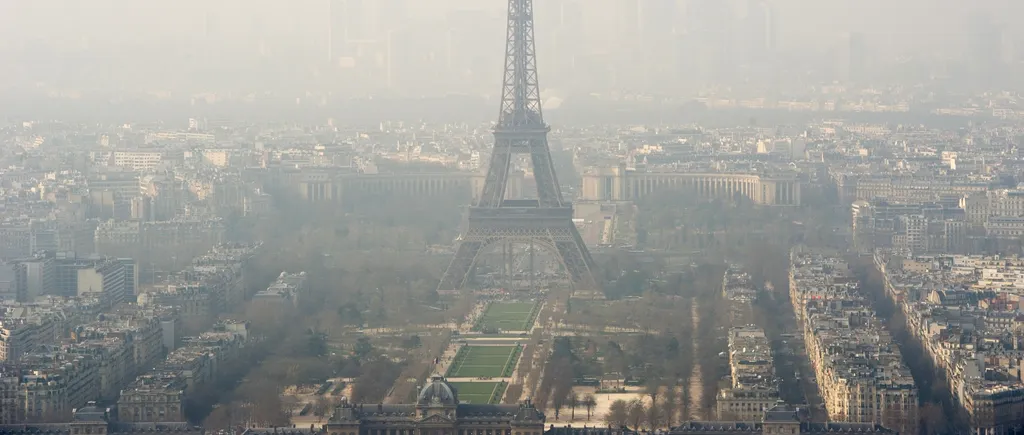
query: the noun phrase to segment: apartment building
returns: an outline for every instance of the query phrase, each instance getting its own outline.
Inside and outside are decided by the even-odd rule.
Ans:
[[[77,289],[76,294],[80,296],[91,293],[98,294],[101,302],[106,306],[112,307],[127,300],[129,296],[127,289],[127,278],[123,261],[111,258],[106,258],[91,265],[77,270]]]
[[[248,337],[247,326],[243,323],[227,323],[216,325],[213,331],[204,333],[187,341],[184,346],[172,352],[154,369],[139,377],[126,388],[122,390],[118,404],[118,420],[126,422],[145,422],[152,423],[185,422],[184,405],[188,395],[214,381],[226,365],[237,358]]]
[[[72,410],[85,405],[100,395],[100,388],[98,369],[98,362],[88,355],[58,351],[46,354],[33,354],[23,359],[20,365],[22,369],[14,371],[12,375],[18,377],[17,396],[18,403],[16,419],[21,422],[32,421],[68,421]]]
[[[19,406],[19,381],[17,377],[12,374],[10,375],[0,366],[0,425],[14,424],[20,421],[18,412]]]
[[[113,165],[119,167],[126,168],[135,171],[149,171],[155,169],[163,160],[163,151],[115,151],[113,154]]]
[[[88,356],[98,364],[97,370],[99,395],[95,396],[109,403],[116,399],[122,387],[130,381],[136,369],[133,356],[132,346],[123,339],[118,337],[101,339],[85,340],[76,344],[68,349],[69,353]]]
[[[38,256],[36,257],[23,259],[14,261],[15,287],[16,299],[21,302],[27,302],[31,301],[50,292],[54,287],[55,274],[53,260],[44,256]]]
[[[840,197],[847,202],[862,200],[869,201],[881,198],[900,203],[927,203],[943,197],[956,198],[961,198],[969,194],[983,193],[988,190],[988,182],[960,176],[918,176],[881,174],[877,175],[855,174],[836,172],[831,175],[839,189]]]
[[[861,252],[869,252],[877,248],[890,248],[903,252],[922,254],[931,252],[946,253],[958,253],[966,250],[968,239],[967,234],[968,224],[965,218],[963,209],[951,204],[939,202],[923,203],[896,203],[881,199],[869,201],[859,200],[851,205],[853,245]]]
[[[255,294],[252,299],[250,310],[261,315],[274,316],[284,316],[289,314],[298,307],[300,298],[308,288],[308,284],[305,272],[292,273],[282,272],[278,279],[266,289]]]
[[[117,409],[117,420],[124,422],[150,422],[154,423],[177,422],[186,422],[184,413],[186,381],[176,374],[170,373],[159,373],[151,375],[140,376],[130,385],[121,391]]]
[[[859,292],[858,282],[849,279],[850,273],[848,265],[835,254],[805,251],[799,247],[794,249],[792,256],[791,283],[791,300],[803,331],[807,354],[814,368],[818,386],[830,420],[859,423],[874,423],[905,433],[917,433],[919,400],[916,386],[897,345],[870,305]]]
[[[0,361],[17,361],[27,354],[42,346],[55,343],[60,333],[60,326],[59,317],[55,312],[36,309],[28,306],[14,306],[12,307],[0,307]]]
[[[1020,295],[1024,293],[1024,259],[1016,257],[950,256],[915,257],[893,267],[885,267],[889,253],[880,250],[875,257],[876,266],[884,273],[886,294],[904,314],[908,332],[921,343],[925,354],[944,378],[954,401],[967,415],[971,433],[976,434],[1012,433],[1024,429],[1024,350],[1024,319],[1019,314],[1021,307]]]
[[[104,320],[93,322],[76,328],[75,334],[80,340],[115,338],[121,338],[131,343],[133,364],[136,368],[153,366],[162,359],[165,354],[163,335],[163,323],[160,317],[154,313],[140,312],[141,313],[120,314],[114,313],[106,315]]]
[[[718,419],[730,421],[755,421],[777,405],[779,400],[778,387],[770,346],[764,331],[752,325],[730,328],[728,339],[728,345],[731,386],[720,391],[717,402]]]

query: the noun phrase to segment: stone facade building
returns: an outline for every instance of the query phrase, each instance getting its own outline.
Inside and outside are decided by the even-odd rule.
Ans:
[[[517,405],[465,404],[459,402],[456,390],[440,376],[434,376],[421,391],[415,404],[387,405],[360,405],[346,404],[338,407],[324,428],[329,435],[541,435],[544,431],[545,416],[529,402]]]
[[[805,435],[850,433],[865,434],[895,434],[896,432],[878,425],[869,423],[838,423],[834,422],[816,423],[808,421],[806,414],[799,409],[783,404],[779,404],[763,413],[763,417],[755,421],[688,421],[668,430],[664,435],[701,435],[705,434],[724,435],[755,435],[759,434],[786,435]],[[638,432],[627,428],[573,427],[551,427],[544,435],[639,435],[650,434],[650,432]]]

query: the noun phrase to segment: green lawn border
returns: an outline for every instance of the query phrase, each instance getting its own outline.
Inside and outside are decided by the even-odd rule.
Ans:
[[[517,364],[523,348],[522,344],[517,344],[519,345],[515,345],[513,350],[510,354],[505,366],[502,371],[502,377],[511,377],[514,371]]]
[[[493,385],[488,397],[486,400],[486,404],[500,404],[509,384],[504,381],[499,381],[495,382],[491,381],[485,382],[466,382],[456,383],[461,385],[472,384],[491,384]],[[487,397],[489,393],[485,393],[467,394],[465,395],[474,396],[483,396]],[[459,393],[458,388],[460,386],[455,386],[457,394],[461,396],[464,395]]]
[[[526,319],[521,327],[521,331],[530,331],[540,313],[540,308],[543,302],[544,301],[539,300],[534,302],[533,306],[530,311]],[[478,318],[471,329],[471,331],[480,332],[484,330],[485,328],[484,320],[495,304],[500,304],[503,302],[489,302],[485,309]],[[523,302],[510,302],[513,303],[525,303]]]

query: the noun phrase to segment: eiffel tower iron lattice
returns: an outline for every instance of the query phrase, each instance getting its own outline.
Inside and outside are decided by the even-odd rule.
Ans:
[[[563,199],[553,165],[547,138],[550,129],[543,120],[536,62],[534,33],[533,0],[509,0],[504,76],[501,107],[497,124],[494,130],[495,143],[481,194],[469,210],[455,254],[440,283],[439,290],[455,290],[465,286],[482,252],[494,244],[531,244],[545,249],[558,258],[575,289],[594,289],[593,260],[572,220],[573,210],[571,202]],[[505,200],[510,165],[514,155],[529,154],[537,189],[537,200]]]

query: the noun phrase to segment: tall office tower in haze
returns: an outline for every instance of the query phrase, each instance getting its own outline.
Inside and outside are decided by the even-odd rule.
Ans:
[[[345,25],[344,21],[345,13],[345,0],[328,0],[328,6],[327,17],[328,21],[327,44],[327,58],[328,62],[333,63],[339,57],[340,52],[344,52],[345,40]]]
[[[1001,73],[1000,69],[1003,57],[1003,33],[998,25],[994,23],[991,16],[979,14],[969,18],[969,22],[967,27],[969,32],[966,57],[970,84],[977,86],[985,86],[991,84]]]
[[[375,40],[377,36],[375,25],[377,22],[375,0],[344,0],[344,33],[346,41],[350,43],[355,43],[371,41]]]
[[[371,86],[361,86],[360,90],[366,91],[372,88],[385,89],[393,87],[396,68],[394,61],[401,56],[409,63],[421,61],[421,47],[406,43],[415,39],[406,37],[413,32],[396,30],[396,25],[407,13],[405,0],[328,0],[327,17],[328,21],[327,42],[327,57],[333,65],[344,70],[341,78]]]
[[[537,23],[537,31],[551,41],[543,47],[539,48],[539,60],[550,73],[545,75],[545,86],[562,87],[570,85],[575,74],[578,59],[584,55],[583,45],[584,37],[584,0],[552,0],[539,3],[534,7],[538,10]]]
[[[678,65],[681,74],[695,84],[702,85],[730,80],[734,75],[734,55],[735,13],[728,3],[718,0],[694,0],[686,4],[685,25],[686,33],[682,35],[679,47],[681,59]]]
[[[459,93],[493,88],[493,74],[488,73],[501,61],[493,50],[482,51],[480,41],[483,35],[491,35],[501,23],[497,16],[483,9],[471,8],[451,10],[445,15],[443,27],[445,31],[444,40],[439,42],[439,47],[443,47],[443,52],[434,61],[442,71],[449,87],[446,91]]]
[[[838,50],[837,69],[837,79],[841,82],[847,83],[852,82],[859,82],[865,80],[868,67],[866,53],[867,49],[865,35],[861,33],[850,33],[844,37]]]
[[[554,73],[545,76],[545,86],[564,87],[573,90],[604,91],[614,87],[618,81],[621,47],[625,46],[619,33],[626,25],[621,13],[625,3],[619,0],[547,0],[537,2],[537,32],[552,42],[539,49],[540,62]]]
[[[677,52],[675,34],[682,29],[677,29],[678,0],[640,0],[640,7],[638,12],[639,40],[640,45],[634,50],[642,56],[640,64],[643,68],[644,74],[642,78],[648,91],[657,91],[667,86],[674,87],[675,81],[673,64],[674,56]]]
[[[776,16],[773,7],[764,0],[748,0],[746,7],[747,13],[742,25],[745,53],[748,62],[765,60],[776,48],[777,33]]]
[[[615,36],[614,45],[609,47],[611,51],[609,60],[615,70],[615,88],[635,90],[645,84],[646,69],[647,65],[645,64],[646,54],[641,34],[641,4],[646,0],[620,0],[613,6],[617,8],[614,15],[615,21],[611,23],[611,31]]]

